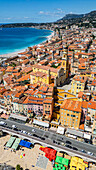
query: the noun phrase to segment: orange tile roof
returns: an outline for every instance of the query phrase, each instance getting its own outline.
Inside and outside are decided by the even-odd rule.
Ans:
[[[86,82],[88,78],[84,76],[78,76],[76,75],[73,79],[76,81],[80,81],[82,83]]]
[[[52,99],[48,98],[50,99],[46,98],[45,98],[43,102],[44,104],[48,103],[46,104],[52,104]]]
[[[96,102],[92,101],[91,100],[88,104],[88,108],[93,109],[95,109],[96,111]]]
[[[28,74],[24,76],[23,76],[20,78],[16,80],[18,82],[26,80],[29,80],[30,79],[30,75]]]
[[[93,80],[91,84],[91,85],[96,86],[96,80]]]
[[[37,68],[41,69],[46,70],[50,69],[51,72],[57,73],[58,71],[58,69],[46,66],[42,65],[44,66],[36,64],[32,66],[35,68]]]
[[[79,127],[79,129],[84,130],[84,124],[81,124]]]
[[[86,101],[82,101],[82,108],[88,108],[88,102]]]
[[[32,96],[28,96],[23,103],[24,104],[33,104],[31,103],[38,104],[43,104],[43,99],[41,98],[37,98]]]
[[[26,73],[32,71],[32,67],[24,67],[21,72],[25,72]]]
[[[83,92],[81,90],[78,94],[78,98],[82,98],[83,94]]]
[[[61,108],[65,110],[69,110],[79,112],[81,112],[81,104],[83,104],[79,101],[75,101],[66,99],[67,100],[63,100],[65,101],[61,104]]]

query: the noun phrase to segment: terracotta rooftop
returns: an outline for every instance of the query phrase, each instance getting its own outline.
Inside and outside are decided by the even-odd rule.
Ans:
[[[75,101],[66,99],[66,101],[65,99],[61,106],[61,109],[69,110],[79,112],[81,112],[81,102],[79,101]]]

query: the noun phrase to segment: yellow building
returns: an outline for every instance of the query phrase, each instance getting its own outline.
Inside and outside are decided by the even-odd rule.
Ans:
[[[84,91],[86,87],[87,81],[87,77],[83,76],[75,76],[72,81],[71,84],[71,93],[76,95],[77,94],[81,91]]]
[[[60,108],[60,122],[62,126],[75,127],[73,128],[78,129],[80,124],[81,114],[81,103],[80,101],[76,101],[65,99]]]
[[[51,78],[50,74],[46,75],[48,74],[44,73],[38,71],[34,73],[33,71],[30,75],[30,83],[32,84],[36,84],[34,83],[40,82],[48,84],[52,83],[51,82]]]
[[[55,119],[59,119],[60,117],[60,106],[64,101],[66,99],[77,101],[79,99],[75,96],[77,95],[72,94],[69,92],[65,90],[58,87],[59,88],[55,88],[54,91],[54,101],[55,99],[54,108],[53,116]]]
[[[33,71],[30,75],[30,82],[32,85],[35,81],[36,84],[38,81],[42,81],[41,82],[49,84],[54,82],[55,87],[56,86],[60,86],[63,85],[66,78],[66,74],[64,72],[64,68],[62,68],[58,69],[47,66],[36,64],[34,65],[33,66]]]

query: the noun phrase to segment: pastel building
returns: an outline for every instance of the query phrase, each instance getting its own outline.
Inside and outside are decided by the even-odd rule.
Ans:
[[[87,81],[87,77],[79,76],[75,76],[72,81],[71,86],[71,93],[76,95],[77,94],[81,91],[84,91],[86,89]]]
[[[43,102],[43,118],[49,120],[51,120],[53,111],[54,101],[53,103],[53,98],[45,98]]]
[[[35,114],[39,114],[40,112],[43,116],[43,99],[42,98],[38,98],[30,96],[29,95],[23,103],[24,111],[25,115],[26,114],[29,112],[30,114],[30,112],[34,112]]]
[[[79,128],[81,117],[81,103],[80,101],[76,101],[65,99],[60,108],[60,122],[62,126],[69,127],[73,127],[77,129]]]
[[[49,84],[53,82],[54,82],[55,86],[59,86],[63,85],[66,78],[66,71],[65,73],[64,68],[60,67],[62,68],[58,69],[47,66],[36,64],[34,65],[33,66],[33,71],[31,75],[30,73],[30,82],[32,85],[35,81],[35,83],[39,81],[41,81],[43,83]]]

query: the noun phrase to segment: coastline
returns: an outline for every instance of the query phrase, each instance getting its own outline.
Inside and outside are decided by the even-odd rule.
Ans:
[[[8,53],[8,54],[2,54],[2,55],[0,55],[1,58],[11,58],[11,57],[14,57],[18,55],[18,53],[21,53],[26,51],[28,47],[18,51],[19,51],[13,52],[12,53]],[[47,39],[46,40],[36,45],[37,47],[39,47],[48,40],[49,41],[53,36],[54,35],[54,31],[52,31],[52,33],[50,35],[46,36]],[[32,47],[35,46],[35,45],[29,46]],[[51,31],[51,30],[50,30]]]

